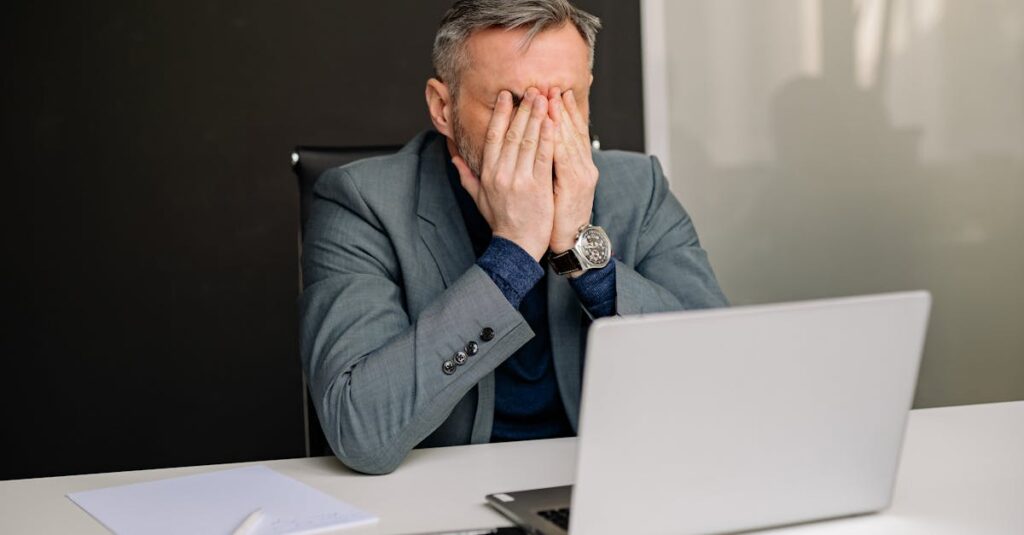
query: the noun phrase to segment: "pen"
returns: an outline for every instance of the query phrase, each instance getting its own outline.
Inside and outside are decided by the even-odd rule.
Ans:
[[[261,508],[254,511],[249,515],[245,519],[234,531],[232,535],[249,535],[258,524],[259,524],[263,517],[262,509]]]

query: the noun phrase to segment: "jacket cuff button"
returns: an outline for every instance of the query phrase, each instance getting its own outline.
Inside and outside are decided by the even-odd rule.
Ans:
[[[453,360],[455,364],[460,366],[464,364],[467,360],[468,356],[466,352],[462,351],[457,351],[453,356],[452,360]]]
[[[479,349],[479,345],[474,341],[470,341],[466,344],[465,351],[469,356],[474,356],[478,353]]]
[[[442,371],[447,375],[452,375],[456,370],[456,364],[451,360],[445,360],[442,365]]]
[[[495,334],[494,330],[490,327],[484,327],[480,334],[480,339],[485,342],[488,342],[494,339]]]

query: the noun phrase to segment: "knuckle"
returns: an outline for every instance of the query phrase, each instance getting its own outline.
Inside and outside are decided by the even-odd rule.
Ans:
[[[500,131],[496,129],[492,128],[487,130],[485,138],[485,141],[489,143],[494,143],[500,141],[502,135]]]
[[[510,129],[505,135],[506,141],[510,143],[515,143],[519,141],[519,134],[514,130]]]
[[[532,148],[537,144],[537,140],[529,136],[522,138],[521,147],[526,148]]]

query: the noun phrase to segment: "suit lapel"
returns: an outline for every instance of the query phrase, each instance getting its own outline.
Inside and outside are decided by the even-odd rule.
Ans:
[[[446,175],[444,137],[436,134],[427,138],[420,156],[420,164],[418,173],[419,187],[418,215],[420,236],[438,267],[445,287],[449,287],[457,279],[475,262],[475,255],[462,216]]]

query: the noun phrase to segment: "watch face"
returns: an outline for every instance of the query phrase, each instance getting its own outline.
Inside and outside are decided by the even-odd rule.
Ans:
[[[583,255],[591,264],[598,265],[606,264],[610,258],[610,243],[599,229],[591,228],[585,231],[580,240],[580,248]]]

